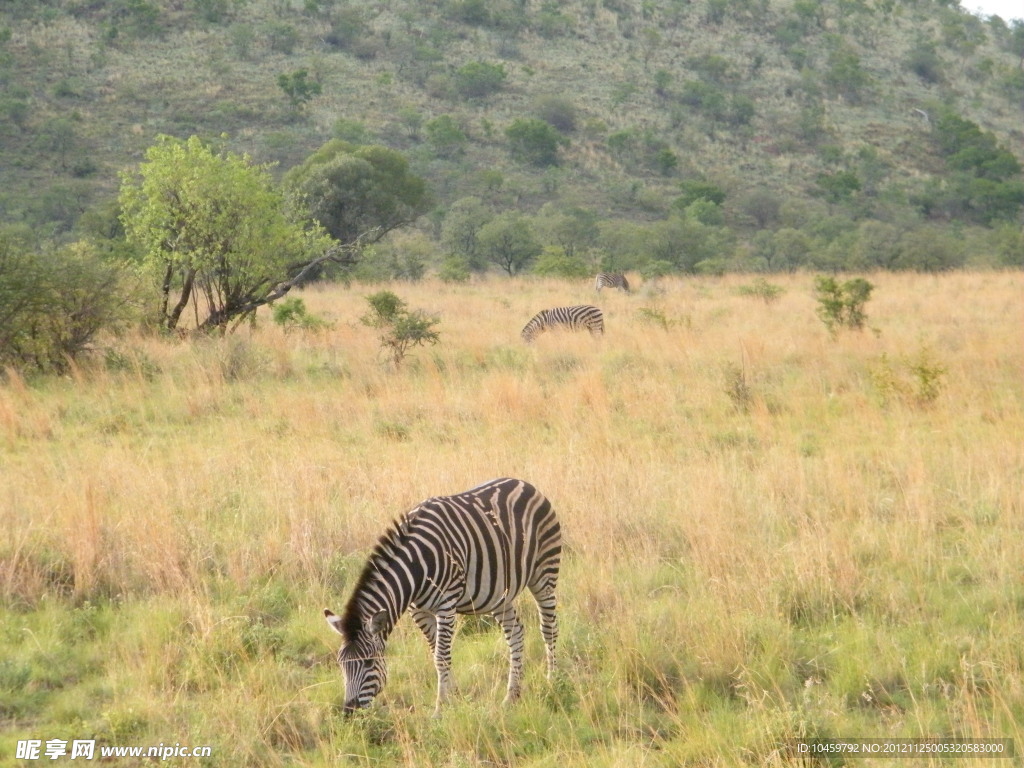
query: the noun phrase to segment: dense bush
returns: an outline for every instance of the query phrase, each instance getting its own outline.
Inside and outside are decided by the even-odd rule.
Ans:
[[[127,299],[121,288],[120,270],[116,266],[102,261],[90,244],[78,243],[52,250],[34,251],[18,236],[0,234],[0,366],[10,366],[22,371],[61,372],[91,348],[98,334],[105,330],[114,330],[126,315]]]
[[[510,151],[514,157],[538,166],[550,166],[558,163],[558,149],[569,142],[547,121],[531,118],[516,118],[506,130],[506,137],[509,142]]]
[[[505,82],[507,75],[503,66],[481,61],[467,63],[456,70],[454,84],[456,91],[465,98],[483,98],[499,90]]]

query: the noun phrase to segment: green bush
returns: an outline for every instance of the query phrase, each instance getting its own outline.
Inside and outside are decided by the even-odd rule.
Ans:
[[[483,98],[499,90],[503,85],[507,77],[504,67],[486,62],[479,61],[468,63],[455,71],[454,85],[457,92],[465,98]]]
[[[468,141],[467,137],[455,119],[450,115],[444,114],[430,120],[425,125],[428,141],[438,156],[443,157],[452,157],[462,153]]]
[[[322,86],[318,81],[308,79],[308,70],[303,68],[290,74],[284,73],[280,74],[277,81],[280,88],[287,96],[294,109],[300,109],[309,101],[322,93]]]
[[[361,318],[361,323],[379,331],[380,347],[387,352],[395,366],[399,367],[411,348],[427,344],[436,344],[439,340],[439,334],[434,328],[438,321],[421,310],[409,311],[404,301],[390,291],[382,291],[366,297],[371,309]]]
[[[817,313],[833,336],[839,327],[845,327],[856,330],[862,329],[867,318],[864,308],[875,286],[863,278],[855,278],[840,284],[832,276],[820,276],[815,280],[816,294],[818,304]]]
[[[536,117],[547,122],[562,133],[570,133],[576,129],[577,111],[572,102],[562,96],[548,95],[539,98],[534,105],[534,110]]]
[[[76,360],[91,349],[96,336],[102,331],[116,328],[126,314],[127,300],[121,288],[119,270],[100,259],[93,247],[84,243],[76,243],[56,250],[32,253],[18,237],[0,235],[0,366],[9,365],[16,369],[43,372],[64,372]]]
[[[288,331],[297,329],[314,330],[327,327],[328,323],[321,318],[308,312],[303,299],[296,297],[290,297],[274,304],[272,315],[274,322]]]
[[[780,286],[769,282],[763,278],[757,278],[751,285],[741,286],[738,291],[740,295],[757,297],[761,299],[767,304],[773,303],[784,293],[784,289]]]
[[[534,118],[516,118],[505,131],[513,157],[540,167],[558,164],[558,148],[568,144],[568,140],[548,122]]]

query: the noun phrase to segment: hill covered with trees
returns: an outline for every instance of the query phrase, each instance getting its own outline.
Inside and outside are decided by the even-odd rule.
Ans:
[[[415,278],[429,268],[452,280],[486,268],[547,274],[588,274],[597,267],[644,273],[897,268],[925,269],[1024,264],[1021,233],[1024,72],[1024,24],[969,14],[953,0],[580,0],[553,2],[463,0],[354,2],[335,0],[11,0],[0,11],[0,216],[6,237],[38,247],[84,239],[105,241],[100,250],[124,253],[117,195],[122,173],[137,166],[161,135],[210,139],[285,178],[330,140],[389,147],[408,159],[410,171],[427,182],[435,206],[413,226],[396,231],[369,250],[359,269],[363,278]]]

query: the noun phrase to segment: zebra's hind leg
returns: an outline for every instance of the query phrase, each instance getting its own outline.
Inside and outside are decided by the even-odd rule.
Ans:
[[[451,646],[454,632],[455,620],[455,612],[453,608],[435,613],[435,620],[436,632],[434,636],[434,658],[438,681],[438,690],[434,716],[439,718],[443,702],[447,700],[454,687],[451,676]]]
[[[546,646],[547,676],[548,681],[553,680],[557,668],[556,657],[556,647],[558,635],[558,627],[556,609],[557,604],[555,586],[551,580],[546,579],[538,584],[531,584],[529,588],[537,603],[540,621],[540,629]]]
[[[525,643],[524,638],[525,632],[514,606],[509,605],[493,613],[502,626],[510,651],[510,665],[507,691],[504,703],[511,703],[520,697],[524,647]]]

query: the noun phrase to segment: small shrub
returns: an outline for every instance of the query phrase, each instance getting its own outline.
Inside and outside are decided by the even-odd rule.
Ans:
[[[948,369],[936,360],[932,351],[926,347],[922,347],[914,357],[903,360],[901,364],[895,364],[885,353],[869,367],[869,374],[872,385],[879,397],[883,406],[887,406],[894,400],[925,407],[931,405],[941,393],[943,384],[942,380]]]
[[[278,85],[287,96],[294,109],[301,109],[309,101],[322,93],[322,85],[315,80],[308,80],[308,69],[300,69],[290,74],[283,73],[278,76]]]
[[[915,398],[919,405],[929,405],[935,401],[941,392],[942,380],[948,369],[935,360],[930,348],[922,347],[917,356],[908,362],[909,371],[913,375],[916,385]]]
[[[883,353],[876,363],[869,367],[869,374],[872,385],[879,397],[883,406],[887,406],[892,400],[905,398],[909,391],[907,386],[897,373],[888,355]]]
[[[297,297],[292,297],[276,303],[273,308],[273,321],[287,331],[299,329],[308,330],[316,330],[328,327],[328,323],[320,317],[308,313],[304,301]]]
[[[421,310],[409,311],[404,301],[390,291],[382,291],[366,297],[371,310],[361,318],[363,324],[378,330],[382,350],[387,350],[397,369],[411,348],[427,344],[436,344],[439,340],[439,333],[433,329],[438,320],[429,316]]]
[[[817,313],[833,336],[839,327],[845,327],[856,330],[862,330],[867,318],[864,308],[875,286],[863,278],[855,278],[840,284],[832,276],[820,276],[815,280],[816,296],[818,303]]]
[[[725,384],[725,391],[730,400],[738,411],[745,413],[749,411],[754,399],[753,391],[749,382],[744,367],[728,364],[724,368]]]
[[[161,371],[159,364],[154,361],[143,350],[123,350],[115,348],[108,348],[104,355],[104,365],[107,371],[114,373],[133,373],[141,379],[148,381],[153,381]]]
[[[637,310],[638,319],[643,323],[650,325],[654,325],[667,331],[674,323],[660,310],[649,307],[642,307]]]
[[[741,286],[738,290],[740,295],[757,297],[761,299],[767,304],[773,304],[785,292],[783,288],[775,284],[770,283],[763,278],[757,278],[751,285]]]
[[[464,283],[469,281],[471,275],[469,266],[467,262],[464,258],[457,256],[450,256],[445,259],[438,272],[438,276],[444,283]]]

